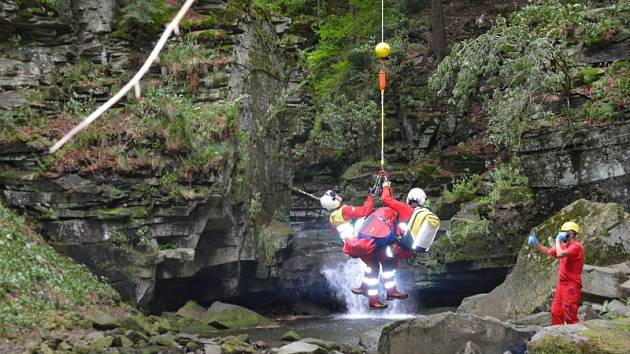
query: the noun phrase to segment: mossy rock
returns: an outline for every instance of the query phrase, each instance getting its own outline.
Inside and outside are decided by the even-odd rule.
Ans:
[[[206,309],[193,300],[190,300],[176,312],[176,315],[180,317],[187,318],[195,320],[201,320],[206,314]]]
[[[541,253],[526,244],[527,235],[522,235],[522,244],[516,265],[503,283],[488,294],[477,295],[464,299],[457,311],[471,313],[481,316],[491,316],[501,320],[514,319],[531,314],[537,309],[548,307],[557,279],[558,261]],[[595,265],[605,265],[623,262],[630,258],[630,215],[626,213],[621,205],[612,203],[607,204],[592,202],[581,199],[564,208],[545,222],[534,228],[541,243],[550,247],[563,222],[570,221],[576,222],[582,227],[578,238],[584,247],[586,264]]]
[[[85,317],[90,321],[94,329],[103,330],[110,330],[121,326],[122,317],[109,312],[104,311],[94,307],[92,307],[85,312]]]
[[[282,335],[280,339],[284,341],[291,341],[291,342],[300,340],[301,338],[301,337],[297,332],[293,331],[288,331]]]
[[[113,342],[114,338],[110,336],[105,336],[100,338],[99,338],[94,341],[91,346],[92,349],[100,349],[107,348],[111,347]]]
[[[535,335],[527,347],[527,352],[533,354],[562,354],[566,353],[587,354],[621,354],[630,353],[630,318],[621,318],[612,320],[595,320],[583,322],[579,324],[548,327],[544,328]]]
[[[272,320],[246,308],[217,301],[212,304],[203,320],[203,322],[219,329],[226,329],[249,328],[264,325],[271,324]]]
[[[188,318],[182,318],[175,320],[173,324],[174,329],[181,332],[197,334],[209,334],[213,333],[217,331],[217,329],[201,321],[196,320]]]
[[[151,328],[152,332],[162,334],[172,330],[172,327],[170,323],[167,319],[161,318],[155,318],[154,322],[152,323]]]
[[[121,326],[127,329],[136,331],[144,333],[151,333],[151,325],[149,321],[144,317],[140,315],[131,315],[124,318],[121,322]]]
[[[221,346],[221,350],[223,354],[247,354],[256,352],[254,347],[252,344],[248,343],[237,336],[228,336],[222,340]]]
[[[152,341],[156,341],[154,342],[161,346],[168,347],[172,346],[175,342],[173,338],[169,336],[164,335],[160,335],[152,338]]]

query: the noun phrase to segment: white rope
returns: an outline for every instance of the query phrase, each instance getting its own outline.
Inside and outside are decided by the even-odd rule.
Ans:
[[[381,42],[384,42],[384,0],[381,0]]]
[[[143,65],[133,78],[116,94],[91,114],[64,136],[54,145],[49,149],[49,153],[55,153],[75,135],[88,126],[101,115],[127,94],[130,90],[135,88],[136,95],[140,94],[139,82],[149,69],[158,56],[173,31],[178,30],[178,25],[195,1],[196,0],[187,0],[172,21],[168,25],[151,53]]]

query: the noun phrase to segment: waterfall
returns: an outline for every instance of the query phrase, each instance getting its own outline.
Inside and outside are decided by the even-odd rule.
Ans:
[[[342,316],[348,318],[373,317],[390,317],[397,318],[412,317],[415,312],[414,300],[411,297],[402,301],[396,300],[387,302],[388,308],[382,311],[370,311],[368,308],[368,299],[364,296],[356,295],[351,292],[351,288],[359,286],[361,282],[366,265],[360,259],[347,259],[347,260],[336,265],[337,266],[322,269],[322,273],[340,301],[346,304],[346,313]],[[380,292],[383,302],[385,292],[384,288],[380,285]],[[401,284],[397,284],[401,290],[405,288]]]

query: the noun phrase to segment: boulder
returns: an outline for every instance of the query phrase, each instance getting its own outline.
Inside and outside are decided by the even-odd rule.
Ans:
[[[611,320],[593,320],[571,325],[564,325],[544,327],[535,335],[527,346],[527,354],[555,353],[571,353],[575,352],[584,353],[630,353],[630,318],[622,318]]]
[[[194,301],[190,300],[176,312],[176,315],[180,317],[187,318],[195,320],[201,320],[206,314],[206,309]]]
[[[249,309],[239,306],[215,301],[205,314],[202,321],[216,328],[223,329],[230,329],[254,327],[272,323],[271,320]]]
[[[382,332],[382,328],[378,328],[380,329],[371,330],[360,335],[359,340],[359,345],[364,348],[366,354],[378,354],[378,346],[380,337]]]
[[[103,330],[108,330],[116,328],[121,326],[121,318],[110,312],[106,312],[96,308],[92,307],[85,312],[85,317],[91,322],[94,329]]]
[[[418,319],[399,321],[384,327],[379,343],[379,354],[431,354],[454,353],[465,349],[468,341],[473,341],[483,353],[503,353],[504,351],[523,352],[525,348],[525,344],[535,333],[538,327],[517,327],[503,323],[496,319],[488,317],[482,318],[474,315],[446,312],[432,315]]]
[[[503,320],[525,316],[541,310],[545,310],[549,306],[556,282],[558,261],[541,254],[533,247],[528,246],[523,235],[524,243],[519,254],[516,265],[503,283],[488,294],[478,295],[464,299],[457,311],[485,316],[490,316]],[[585,263],[597,266],[626,261],[630,255],[630,216],[620,205],[612,203],[597,203],[581,199],[568,206],[534,229],[543,243],[545,238],[556,235],[562,223],[571,219],[581,225],[582,231],[579,237],[585,249]],[[590,288],[591,284],[584,284],[585,288]],[[583,281],[590,281],[587,275]]]
[[[624,294],[621,288],[621,284],[628,280],[628,274],[622,270],[609,267],[604,267],[585,265],[583,271],[582,276],[583,284],[582,293],[585,294],[609,298],[621,298]]]
[[[277,354],[326,354],[327,352],[326,350],[316,345],[303,342],[293,342],[278,349]]]
[[[515,320],[508,320],[507,323],[515,325],[527,325],[546,326],[550,324],[551,320],[551,312],[541,312],[519,318]]]

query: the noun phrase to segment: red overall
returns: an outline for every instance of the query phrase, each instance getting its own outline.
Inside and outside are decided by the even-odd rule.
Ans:
[[[414,208],[403,202],[396,200],[394,197],[390,186],[384,186],[381,198],[384,205],[393,209],[398,215],[398,222],[408,222],[413,214]],[[415,255],[411,250],[406,249],[402,247],[395,242],[392,246],[392,250],[395,258],[395,267],[397,267],[400,260],[411,258]],[[402,235],[400,228],[397,228],[397,234]]]
[[[560,263],[558,273],[558,281],[551,307],[552,319],[552,325],[567,324],[578,323],[578,318],[577,314],[580,302],[582,285],[581,276],[584,263],[584,252],[583,247],[577,240],[571,240],[567,243],[561,245],[561,248],[567,252],[567,256],[560,258]],[[548,250],[548,256],[557,257],[557,251],[555,247]]]

